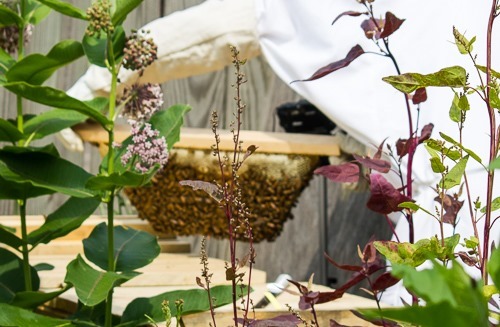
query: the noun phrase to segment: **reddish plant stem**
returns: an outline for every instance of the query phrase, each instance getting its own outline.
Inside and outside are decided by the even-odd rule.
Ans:
[[[492,50],[491,46],[492,42],[492,33],[494,20],[496,16],[496,8],[497,0],[493,0],[490,12],[487,29],[486,56],[486,104],[490,120],[490,162],[496,158],[497,149],[496,147],[497,141],[495,115],[494,110],[490,104],[490,97],[489,93],[491,80],[491,68]],[[485,284],[488,284],[488,276],[486,264],[489,254],[490,227],[492,210],[491,205],[493,197],[494,170],[489,170],[487,178],[487,186],[486,209],[484,226],[483,255],[481,265],[481,271]]]

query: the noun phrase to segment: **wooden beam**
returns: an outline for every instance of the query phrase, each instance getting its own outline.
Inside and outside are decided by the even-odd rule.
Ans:
[[[241,130],[240,139],[244,142],[242,146],[244,150],[251,145],[256,145],[259,153],[294,154],[303,155],[337,156],[340,155],[340,151],[338,138],[332,135],[322,135],[266,132],[245,130]],[[194,128],[181,128],[181,134],[180,141],[175,144],[174,148],[209,150],[214,142],[214,136],[210,129]],[[108,141],[107,133],[97,124],[84,123],[73,127],[75,131],[84,141],[98,145],[101,149],[105,148]],[[220,149],[224,151],[231,151],[234,147],[232,133],[224,130],[220,132]],[[125,125],[117,125],[115,128],[115,138],[116,142],[121,142],[127,138],[130,134],[129,127]]]

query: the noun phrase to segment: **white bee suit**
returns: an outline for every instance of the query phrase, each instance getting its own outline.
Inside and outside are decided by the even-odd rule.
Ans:
[[[355,1],[314,0],[310,1],[292,0],[257,0],[257,15],[259,38],[263,52],[275,72],[286,82],[308,78],[319,68],[344,57],[355,44],[359,44],[367,51],[378,52],[378,48],[365,37],[360,25],[367,16],[355,17],[343,16],[332,26],[333,20],[341,13],[347,11],[364,11],[364,7]],[[291,87],[318,107],[339,126],[361,142],[374,148],[387,138],[387,143],[394,145],[398,138],[408,138],[409,133],[407,113],[403,95],[388,84],[382,81],[382,77],[397,74],[393,64],[389,58],[371,54],[364,54],[348,66],[316,81],[292,83]],[[453,25],[468,38],[477,37],[474,50],[479,54],[479,64],[485,65],[485,37],[491,1],[444,0],[440,1],[386,1],[380,0],[373,3],[376,12],[382,19],[389,10],[398,17],[406,20],[390,38],[390,48],[398,62],[401,72],[433,73],[445,67],[460,65],[469,70],[471,86],[478,85],[478,79],[468,56],[460,55],[454,43],[452,29]],[[432,122],[435,126],[432,137],[439,137],[438,132],[443,132],[458,140],[457,126],[447,117],[454,93],[448,88],[428,88],[428,101],[421,104],[419,127]],[[469,98],[472,106],[465,125],[464,145],[477,153],[488,162],[488,145],[489,123],[486,108],[476,95]],[[437,194],[431,189],[439,180],[430,168],[428,152],[421,146],[417,151],[413,170],[414,184],[414,200],[432,213],[436,204],[433,199]],[[470,159],[468,169],[473,201],[479,196],[484,206],[486,198],[486,173]],[[432,218],[418,212],[415,217],[416,240],[440,234],[438,224]],[[467,201],[459,214],[459,221],[456,231],[463,237],[473,236]],[[401,241],[408,241],[408,228],[405,220],[401,218],[396,227]],[[491,232],[492,239],[499,245],[500,227],[498,222]],[[395,292],[393,298],[386,296],[385,300],[391,303],[399,302],[399,292]],[[499,196],[499,184],[497,176],[495,196]],[[447,237],[452,233],[451,226],[446,225]],[[500,63],[497,50],[497,56],[492,63]],[[500,44],[494,44],[492,49],[499,50]],[[477,270],[469,269],[472,274],[479,275]],[[416,111],[412,109],[415,123]],[[500,29],[495,28],[497,38]]]

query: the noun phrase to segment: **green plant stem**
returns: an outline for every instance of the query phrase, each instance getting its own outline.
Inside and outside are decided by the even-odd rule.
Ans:
[[[107,213],[108,223],[107,227],[108,245],[108,271],[112,272],[115,271],[114,248],[114,230],[113,226],[114,222],[114,212],[113,208],[114,204],[114,197],[112,192],[107,205]],[[107,296],[106,303],[105,326],[110,327],[112,326],[112,309],[113,291],[112,287]]]
[[[26,206],[26,199],[22,200],[18,200],[18,203],[20,211],[21,228],[22,242],[23,269],[25,286],[25,291],[32,291],[32,286],[31,269],[29,261],[28,237],[27,232]]]

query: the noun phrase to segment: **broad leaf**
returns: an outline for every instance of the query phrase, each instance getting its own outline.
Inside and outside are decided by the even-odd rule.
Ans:
[[[487,268],[493,282],[497,287],[499,290],[500,288],[500,248],[498,248],[492,252],[489,260]]]
[[[48,327],[62,327],[77,326],[66,320],[58,319],[34,313],[28,310],[17,307],[10,305],[0,303],[0,312],[2,313],[0,316],[0,326],[25,326]]]
[[[8,69],[16,63],[16,61],[7,53],[1,47],[0,49],[0,74],[4,74]]]
[[[180,130],[184,122],[184,115],[191,110],[191,106],[178,104],[172,106],[165,110],[158,111],[151,117],[150,122],[153,128],[159,131],[160,135],[165,137],[167,143],[167,147],[170,152],[175,143],[180,140]]]
[[[152,262],[160,253],[160,249],[156,237],[146,232],[122,226],[114,226],[114,261],[116,271],[131,271],[145,266]],[[83,240],[85,256],[92,262],[102,269],[107,269],[108,265],[107,226],[104,222],[96,226],[88,238]]]
[[[80,227],[83,222],[91,215],[93,214],[100,204],[100,200],[93,198],[77,198],[73,197],[68,199],[65,203],[52,213],[48,215],[43,225],[39,228],[31,232],[28,236],[28,243],[34,246],[40,243],[48,243],[52,240],[66,235],[72,231]]]
[[[457,88],[466,86],[467,80],[466,78],[467,74],[464,68],[457,66],[454,66],[445,68],[435,73],[424,75],[417,73],[408,73],[400,75],[384,77],[383,80],[402,92],[409,94],[420,88],[433,86],[436,87],[452,87]]]
[[[60,109],[55,109],[43,112],[26,122],[24,126],[24,131],[26,135],[26,138],[31,138],[33,141],[55,133],[84,121],[88,118],[86,115],[73,111]]]
[[[359,166],[353,163],[343,163],[345,164],[324,166],[317,168],[314,172],[314,174],[318,174],[323,176],[334,182],[350,183],[354,183],[358,181],[360,172]]]
[[[469,156],[468,155],[460,159],[460,160],[456,165],[452,167],[449,171],[439,183],[440,187],[444,188],[445,189],[450,189],[455,186],[460,185],[463,176],[465,172],[465,170]]]
[[[488,165],[489,170],[500,169],[500,157],[498,157],[492,161],[489,165],[489,167]]]
[[[0,141],[4,141],[9,142],[13,144],[18,141],[22,139],[23,139],[24,135],[10,122],[1,118],[0,119]]]
[[[51,8],[40,3],[34,0],[28,0],[26,6],[26,10],[25,8],[26,13],[24,16],[24,20],[30,23],[31,24],[36,25],[38,24],[48,16],[51,11]]]
[[[85,183],[92,175],[87,172],[80,167],[68,161],[45,152],[39,151],[14,152],[14,148],[4,149],[0,153],[0,160],[12,172],[22,178],[22,182],[28,182],[37,187],[41,187],[72,196],[77,197],[93,197],[94,193],[84,187]],[[15,151],[20,151],[20,148]]]
[[[128,171],[121,173],[114,173],[108,176],[101,175],[90,178],[86,184],[86,187],[93,190],[99,190],[103,191],[106,190],[110,191],[117,188],[130,187],[138,187],[143,186],[149,183],[158,170],[158,167],[145,174]]]
[[[426,88],[420,88],[415,91],[411,98],[412,102],[412,103],[416,105],[426,101],[427,99],[427,95]]]
[[[148,319],[144,316],[147,315],[157,321],[164,321],[164,316],[161,310],[161,303],[165,300],[169,300],[169,307],[173,317],[177,312],[175,305],[175,300],[184,299],[183,311],[183,315],[186,315],[209,310],[210,308],[206,291],[202,289],[191,289],[189,290],[180,290],[163,293],[150,298],[137,298],[127,305],[123,313],[120,326],[136,326],[148,323]],[[216,308],[227,304],[232,303],[232,290],[230,285],[220,285],[210,288],[211,295],[218,300],[213,304]],[[238,290],[239,295],[247,294],[245,289],[243,293],[239,287]]]
[[[4,248],[0,248],[0,302],[9,303],[13,301],[16,293],[26,290],[25,285],[24,278],[23,261],[16,255]],[[40,281],[36,270],[30,266],[32,282],[32,290],[38,290],[40,285]]]
[[[318,79],[336,71],[342,68],[346,67],[352,62],[364,53],[365,53],[360,45],[356,45],[349,51],[345,58],[334,62],[327,65],[319,69],[310,77],[306,79],[302,80],[298,80],[291,82],[304,81],[310,81]]]
[[[116,2],[116,7],[113,12],[112,17],[112,22],[114,26],[121,25],[125,20],[128,14],[131,12],[143,2],[143,0],[115,0]]]
[[[94,269],[85,262],[79,253],[76,258],[67,265],[67,273],[64,281],[74,286],[79,300],[86,306],[94,306],[105,300],[109,292],[113,287],[118,286],[138,275],[139,273],[135,272],[131,272],[120,274],[113,272],[103,272]]]
[[[46,56],[39,54],[33,54],[25,57],[10,68],[6,75],[8,82],[14,82],[23,81],[29,84],[36,85],[41,85],[59,68],[70,63],[83,55],[83,49],[81,43],[73,40],[64,40],[54,46]]]
[[[385,22],[382,33],[380,34],[379,38],[385,38],[391,35],[397,30],[398,30],[404,21],[404,19],[400,19],[390,12],[386,12],[385,18]]]
[[[25,182],[25,179],[16,174],[10,170],[5,164],[0,161],[0,199],[23,200],[49,194],[55,193],[55,191],[42,187],[35,186],[29,182]]]
[[[387,161],[382,159],[377,159],[366,157],[359,156],[354,154],[354,159],[365,167],[382,173],[386,173],[390,171],[391,166],[390,162]]]
[[[21,238],[20,238],[12,232],[3,226],[0,225],[0,237],[1,243],[2,243],[11,247],[14,249],[18,249],[22,246],[23,242]]]
[[[69,287],[66,287],[59,290],[46,293],[46,292],[37,291],[25,292],[17,292],[11,304],[22,308],[29,309],[34,309],[43,304],[57,297],[69,289]]]
[[[31,85],[24,82],[13,82],[4,84],[3,86],[10,91],[27,99],[47,106],[69,110],[73,110],[83,114],[95,120],[102,125],[105,129],[109,129],[114,124],[105,117],[105,116],[86,103],[69,96],[63,91],[49,87]]]
[[[86,13],[82,10],[74,6],[66,1],[56,0],[36,0],[43,4],[49,7],[58,12],[71,17],[83,20],[88,20]]]
[[[85,35],[82,41],[83,48],[86,55],[90,63],[94,64],[101,67],[106,67],[106,61],[109,61],[110,58],[107,57],[109,53],[107,49],[108,44],[108,40],[106,34],[102,33],[99,38],[92,36]],[[123,27],[118,26],[112,36],[114,57],[114,61],[118,61],[118,60],[123,54],[123,50],[125,43],[126,36]]]
[[[0,27],[8,26],[12,25],[21,26],[23,25],[23,19],[15,12],[9,8],[4,5],[0,5]]]
[[[449,116],[452,121],[457,123],[461,121],[462,117],[462,112],[459,107],[459,97],[455,92],[449,112]]]
[[[402,210],[397,206],[402,203],[411,201],[411,199],[405,195],[395,188],[392,184],[387,181],[383,175],[372,173],[370,176],[370,197],[367,203],[367,207],[372,210],[379,213],[383,214],[387,214]]]

